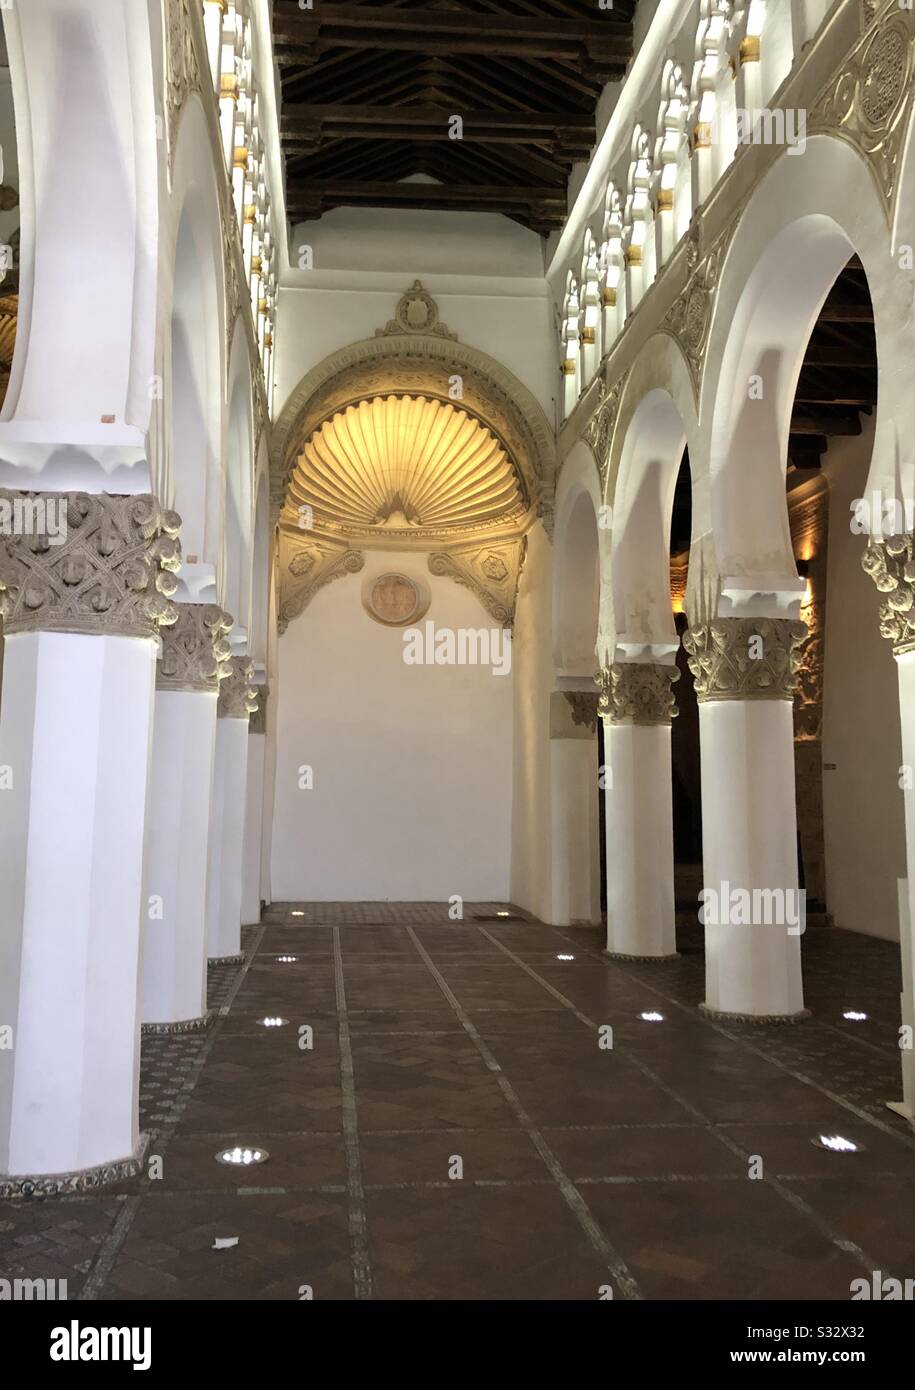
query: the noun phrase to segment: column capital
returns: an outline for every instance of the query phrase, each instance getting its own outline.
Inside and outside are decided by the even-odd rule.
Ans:
[[[178,585],[175,575],[180,568],[180,516],[162,508],[154,496],[10,491],[0,489],[0,610],[6,634],[34,631],[138,637],[151,637],[177,620],[177,606],[170,601]]]
[[[227,675],[220,681],[217,713],[219,718],[234,718],[247,720],[257,707],[257,690],[251,683],[254,671],[254,664],[248,656],[230,656],[227,665]]]
[[[633,663],[614,663],[601,669],[597,680],[601,689],[597,708],[601,718],[614,725],[641,725],[645,726],[669,724],[678,713],[672,686],[681,676],[677,666],[657,663]]]
[[[725,700],[792,699],[801,658],[800,649],[807,636],[806,624],[798,620],[766,617],[719,617],[691,628],[684,634],[683,643],[694,678],[697,697],[700,702]]]
[[[861,559],[862,568],[872,579],[879,591],[886,596],[879,610],[879,623],[881,635],[892,643],[894,655],[902,655],[915,649],[915,564],[913,560],[913,533],[903,533],[880,539],[870,539]]]
[[[156,689],[170,691],[216,691],[221,679],[227,676],[231,650],[226,638],[233,624],[232,618],[219,605],[179,603],[177,621],[162,633],[163,649],[157,664]]]

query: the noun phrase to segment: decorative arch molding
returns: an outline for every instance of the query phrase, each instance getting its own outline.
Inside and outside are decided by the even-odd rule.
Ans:
[[[538,402],[510,371],[482,351],[457,341],[440,319],[436,303],[418,281],[402,297],[393,318],[373,338],[361,340],[328,356],[305,376],[292,393],[273,429],[271,461],[271,516],[278,525],[279,632],[304,610],[314,593],[333,579],[362,570],[365,560],[362,547],[403,546],[428,550],[429,571],[471,589],[494,620],[508,627],[513,623],[518,583],[526,552],[526,531],[538,515],[550,533],[557,458],[553,432]],[[412,535],[383,525],[377,528],[300,527],[300,515],[287,498],[297,460],[311,437],[337,415],[364,402],[394,396],[420,396],[455,407],[484,427],[504,450],[517,480],[518,503],[485,525],[448,527]]]
[[[403,331],[361,340],[333,353],[305,375],[290,396],[272,430],[271,497],[275,517],[279,517],[297,455],[311,434],[333,415],[365,398],[381,395],[415,392],[453,403],[452,378],[461,377],[463,394],[457,400],[459,407],[482,422],[500,439],[519,470],[531,506],[543,516],[545,526],[550,530],[556,467],[555,443],[552,429],[535,397],[509,370],[480,350],[445,337]]]
[[[609,531],[601,528],[602,486],[592,447],[585,439],[579,439],[564,461],[557,486],[552,599],[553,629],[553,660],[557,675],[562,677],[591,678],[599,664],[598,651],[609,568]],[[587,546],[593,536],[598,582],[596,596],[588,591],[593,576],[587,571],[592,559]],[[593,643],[584,637],[595,598],[597,620]]]

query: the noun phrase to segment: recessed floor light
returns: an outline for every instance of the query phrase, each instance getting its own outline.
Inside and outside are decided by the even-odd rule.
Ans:
[[[293,910],[290,915],[294,917],[304,917],[305,913],[303,911]]]
[[[216,1161],[222,1164],[232,1166],[248,1166],[265,1162],[270,1157],[266,1150],[254,1147],[235,1146],[236,1147],[221,1150],[215,1155]]]
[[[286,1025],[289,1021],[284,1018],[276,1016],[267,1016],[257,1021],[263,1026],[268,1027],[278,1027]]]
[[[562,953],[557,955],[556,959],[563,961],[571,961],[575,959],[574,955],[570,954],[564,954]]]
[[[860,1150],[860,1146],[840,1135],[825,1135],[821,1134],[811,1142],[816,1146],[832,1152],[843,1153],[856,1152]]]
[[[298,957],[294,955],[281,955],[283,954],[274,956],[275,960],[280,963],[297,963]]]
[[[497,917],[504,918],[511,916],[511,913],[508,911],[497,911],[496,914]]]
[[[848,1010],[843,1013],[843,1018],[850,1021],[863,1021],[867,1019],[868,1015],[864,1012],[852,1010]]]
[[[659,1022],[664,1021],[664,1017],[661,1013],[654,1011],[644,1011],[639,1016],[643,1021],[652,1022]]]

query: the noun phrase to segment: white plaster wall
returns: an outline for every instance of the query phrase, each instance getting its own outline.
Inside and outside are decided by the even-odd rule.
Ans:
[[[532,528],[517,601],[514,644],[514,677],[516,682],[511,881],[511,901],[546,921],[551,921],[552,901],[551,868],[552,846],[551,803],[550,695],[553,685],[551,630],[552,594],[552,546],[539,523]]]
[[[888,939],[898,940],[897,878],[905,875],[904,806],[898,771],[902,760],[896,670],[889,643],[880,636],[877,615],[881,596],[860,566],[866,538],[850,533],[851,500],[863,495],[871,451],[872,427],[865,418],[865,433],[858,437],[832,439],[825,463],[830,489],[824,694],[823,762],[836,764],[835,770],[823,770],[823,792],[827,904],[837,926]]]
[[[470,591],[429,574],[425,556],[372,551],[361,574],[335,581],[317,593],[303,615],[292,622],[278,644],[277,757],[271,884],[276,900],[443,900],[458,893],[468,900],[508,900],[512,785],[512,695],[515,675],[497,676],[487,667],[405,665],[403,630],[381,626],[365,613],[362,601],[364,586],[391,569],[410,575],[431,591],[431,605],[423,620],[441,627],[491,628],[493,622]],[[299,767],[313,767],[314,788],[299,790]]]
[[[296,225],[291,237],[292,267],[278,293],[275,403],[277,414],[304,374],[331,353],[355,341],[371,337],[393,317],[399,299],[418,277],[437,301],[442,320],[462,342],[488,353],[513,373],[535,395],[550,422],[554,422],[558,380],[552,304],[544,277],[542,238],[503,217],[487,214],[337,209],[316,222]],[[298,270],[299,247],[310,246],[313,269]]]

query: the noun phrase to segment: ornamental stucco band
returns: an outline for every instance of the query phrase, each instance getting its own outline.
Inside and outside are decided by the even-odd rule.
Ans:
[[[717,618],[688,630],[683,640],[699,701],[774,699],[792,700],[801,659],[800,650],[807,636],[807,626],[799,620],[764,618],[727,617]]]
[[[177,621],[162,633],[162,650],[157,666],[156,685],[159,690],[184,691],[215,691],[220,681],[228,675],[231,650],[226,638],[233,624],[233,618],[217,605],[179,603]]]
[[[57,544],[46,534],[14,534],[0,537],[0,611],[6,636],[26,630],[129,637],[154,637],[159,629],[177,622],[179,608],[171,600],[177,588],[176,574],[180,568],[179,515],[163,509],[154,496],[74,493],[17,493],[1,492],[0,497],[12,500],[27,498],[46,511],[58,506],[67,520]]]
[[[602,668],[597,679],[600,687],[598,715],[612,725],[630,725],[653,726],[668,724],[678,713],[672,686],[681,676],[676,666],[653,663],[617,663]]]
[[[913,535],[908,533],[889,537],[880,541],[871,540],[862,557],[862,568],[872,579],[879,591],[886,596],[879,610],[880,634],[892,643],[894,655],[902,655],[915,649],[915,563],[913,559]]]
[[[229,659],[227,676],[220,681],[217,712],[219,718],[234,718],[247,720],[257,707],[257,689],[251,684],[255,666],[248,656],[234,656]]]

